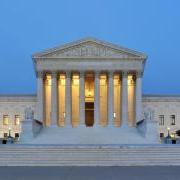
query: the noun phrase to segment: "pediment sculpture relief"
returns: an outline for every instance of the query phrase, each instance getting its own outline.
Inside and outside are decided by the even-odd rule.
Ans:
[[[116,57],[127,58],[129,55],[127,53],[121,52],[118,50],[113,49],[102,45],[90,44],[87,43],[87,44],[78,45],[71,48],[63,49],[49,54],[48,56],[55,57],[55,56],[68,57],[68,56],[71,57],[77,56],[79,57],[83,56],[81,57]]]

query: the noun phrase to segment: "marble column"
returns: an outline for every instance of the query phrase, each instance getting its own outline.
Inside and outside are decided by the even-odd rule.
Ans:
[[[51,89],[52,87],[51,92],[51,124],[53,125],[57,125],[57,119],[58,111],[57,106],[58,108],[58,103],[57,99],[58,101],[57,88],[57,74],[56,72],[52,72],[51,81]]]
[[[100,74],[99,72],[95,72],[95,76],[94,87],[94,126],[100,125],[99,124],[100,112]]]
[[[43,72],[37,72],[37,120],[41,121],[42,123],[44,120],[44,76]]]
[[[142,72],[137,72],[136,75],[136,93],[135,98],[136,96],[135,103],[135,109],[136,113],[135,111],[136,117],[136,123],[141,120],[142,120]]]
[[[84,72],[80,72],[79,77],[79,84],[80,82],[79,87],[79,99],[80,97],[79,102],[79,107],[80,105],[79,110],[79,116],[80,120],[79,125],[85,125],[85,77]]]
[[[71,93],[71,74],[70,72],[66,72],[66,81],[65,96],[65,113],[66,111],[65,116],[65,126],[70,126],[72,125],[71,120],[71,100],[72,102]]]
[[[121,105],[122,111],[121,110],[122,114],[122,119],[121,117],[122,121],[122,126],[128,126],[128,74],[125,70],[123,73],[122,71],[122,88],[121,97],[122,101]]]
[[[114,124],[114,74],[113,72],[109,72],[108,75],[108,124],[109,126],[113,126]]]

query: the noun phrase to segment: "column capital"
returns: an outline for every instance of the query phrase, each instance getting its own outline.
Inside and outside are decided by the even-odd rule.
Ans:
[[[122,71],[122,77],[127,77],[128,75],[128,71]]]
[[[95,76],[96,77],[100,76],[100,71],[96,71],[94,72]]]
[[[65,74],[66,74],[66,78],[71,78],[71,71],[66,71]]]
[[[136,78],[141,78],[143,76],[143,72],[141,71],[136,71]]]
[[[53,71],[51,72],[52,78],[57,78],[57,71]]]
[[[85,73],[85,71],[80,71],[79,73],[79,77],[82,78],[84,77]]]
[[[114,74],[114,71],[108,71],[108,77],[109,77],[113,78]]]
[[[39,78],[43,78],[44,76],[44,72],[42,71],[38,71],[37,74],[38,79]]]

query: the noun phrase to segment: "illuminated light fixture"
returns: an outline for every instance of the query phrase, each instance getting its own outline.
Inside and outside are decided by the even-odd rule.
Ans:
[[[88,91],[88,97],[91,97],[92,96],[92,92],[90,91]]]
[[[168,137],[170,137],[170,127],[167,127],[168,133]]]
[[[170,137],[171,135],[171,138],[175,138],[175,133],[171,133]]]
[[[63,117],[65,118],[66,117],[66,113],[64,111],[63,113]]]
[[[116,112],[114,112],[113,115],[114,118],[116,118]]]

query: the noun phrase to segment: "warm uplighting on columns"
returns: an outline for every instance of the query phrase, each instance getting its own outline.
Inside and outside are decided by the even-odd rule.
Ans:
[[[65,123],[65,84],[66,86],[65,82],[66,83],[65,79],[66,77],[64,76],[66,75],[61,73],[58,78],[58,124],[60,127],[64,127]]]
[[[128,75],[128,85],[134,85],[135,79],[134,75]]]
[[[108,101],[107,97],[108,89],[107,90],[108,85],[107,78],[107,74],[100,74],[100,122],[101,126],[105,127],[106,126],[107,126],[108,122],[107,105]]]
[[[50,74],[46,74],[45,77],[45,126],[49,126],[51,123],[51,82],[52,84],[51,80],[51,76]]]
[[[65,75],[64,74],[60,74],[59,81],[60,81],[60,85],[65,86]]]
[[[73,73],[72,76],[72,81],[71,90],[72,96],[71,94],[72,98],[71,103],[72,108],[71,112],[72,110],[72,117],[71,122],[72,120],[72,125],[73,127],[77,127],[79,123],[79,74]]]
[[[61,73],[60,73],[58,77],[58,124],[60,127],[64,127],[65,123],[65,115],[66,117],[65,108],[65,92],[66,78],[65,74]]]
[[[128,122],[129,126],[135,126],[135,75],[133,74],[129,74],[128,77]]]
[[[51,86],[52,83],[51,79],[51,75],[46,75],[47,85],[50,86]]]
[[[79,85],[79,75],[74,74],[72,77],[72,85]]]
[[[119,127],[121,123],[120,119],[121,121],[121,88],[120,83],[121,83],[120,79],[120,75],[118,74],[114,74],[114,108],[113,113],[114,111],[113,115],[114,119],[114,125],[117,127]]]

